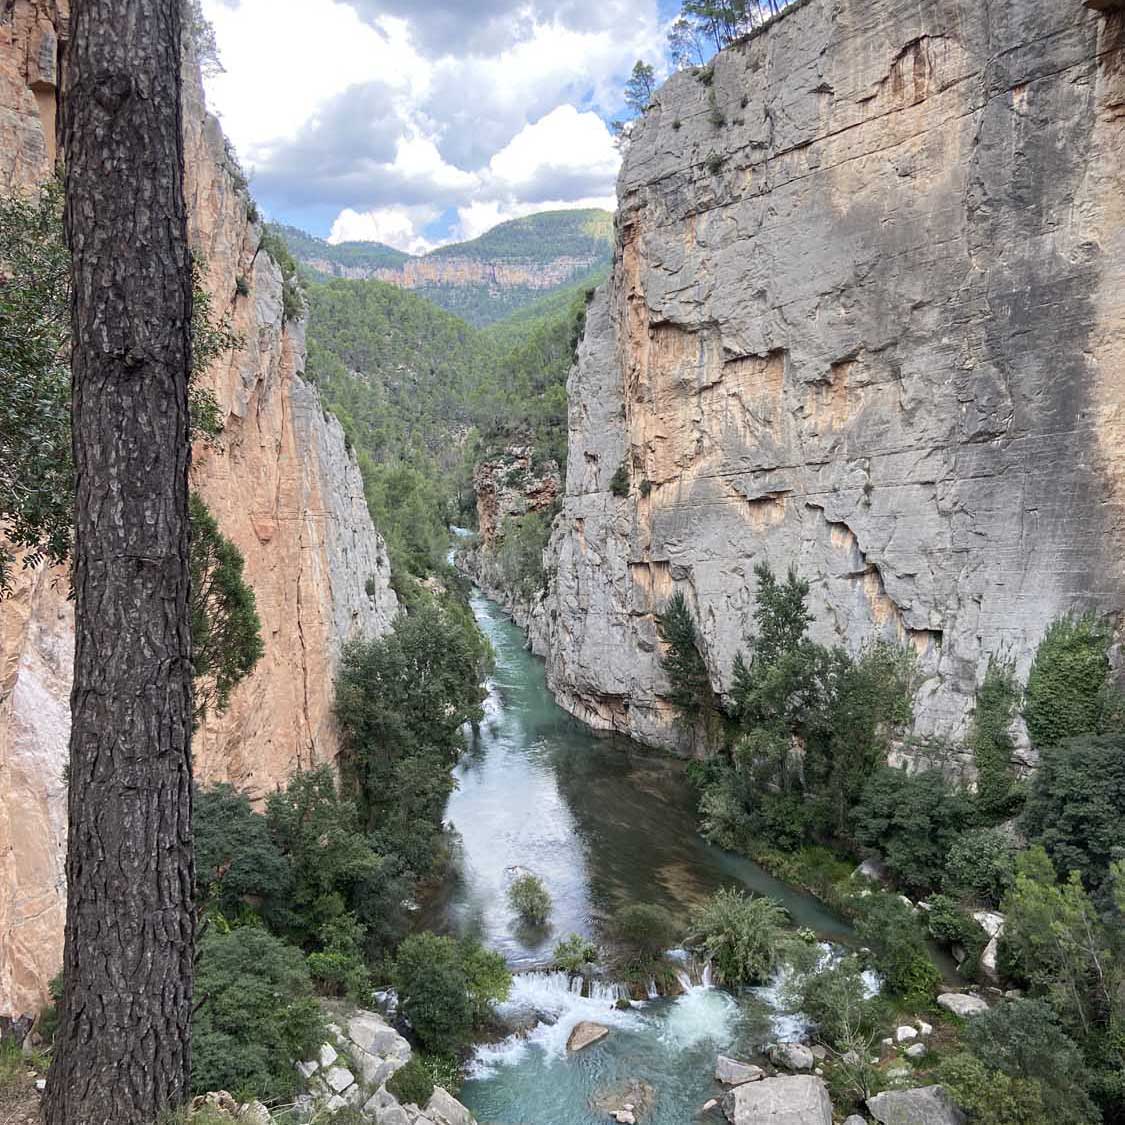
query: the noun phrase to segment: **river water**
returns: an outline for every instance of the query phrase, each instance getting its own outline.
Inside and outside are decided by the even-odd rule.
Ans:
[[[424,921],[431,928],[476,934],[519,971],[545,964],[558,937],[574,932],[599,940],[607,917],[620,906],[634,901],[662,904],[685,922],[692,907],[720,886],[733,885],[781,900],[797,924],[830,941],[848,937],[847,927],[816,900],[775,880],[751,862],[709,845],[696,832],[694,797],[682,764],[624,742],[596,737],[559,709],[547,690],[543,665],[525,649],[523,634],[494,603],[474,593],[472,608],[497,657],[480,735],[456,769],[457,786],[445,814],[460,840],[456,874],[442,897],[427,906]],[[630,1081],[644,1081],[655,1093],[647,1125],[682,1125],[695,1117],[702,1103],[719,1091],[712,1078],[715,1055],[723,1051],[750,1053],[795,1029],[774,988],[749,991],[736,998],[721,990],[696,986],[678,998],[653,1000],[624,1012],[613,1008],[614,990],[605,986],[595,998],[578,996],[563,974],[521,971],[502,1014],[534,1026],[532,1031],[479,1050],[461,1097],[481,1121],[504,1125],[582,1125],[609,1120],[594,1101]],[[550,925],[541,931],[522,928],[507,903],[506,890],[515,872],[532,870],[545,884],[554,902]],[[580,1018],[610,1025],[610,1037],[574,1056],[565,1054],[566,1037]]]

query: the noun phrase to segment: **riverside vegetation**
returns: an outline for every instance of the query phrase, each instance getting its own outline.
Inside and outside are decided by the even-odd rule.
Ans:
[[[931,1052],[923,1075],[944,1083],[972,1121],[1000,1125],[1125,1121],[1125,857],[1119,828],[1125,813],[1125,751],[1120,698],[1110,681],[1110,630],[1090,615],[1058,620],[1043,638],[1022,691],[1009,667],[994,661],[980,688],[970,736],[978,784],[970,789],[937,767],[913,774],[886,765],[893,739],[904,738],[910,722],[914,659],[911,651],[875,641],[855,656],[817,644],[809,638],[808,585],[791,570],[783,581],[759,565],[754,637],[748,644],[751,660],[738,656],[728,701],[712,693],[700,634],[683,595],[673,595],[660,620],[671,699],[708,753],[691,768],[700,794],[700,830],[715,843],[750,856],[780,877],[805,886],[851,917],[885,984],[886,997],[864,1001],[859,962],[851,957],[809,976],[800,1000],[831,1052],[830,1084],[839,1103],[856,1105],[878,1089],[883,1074],[865,1062],[893,1004],[929,1011],[942,980],[926,948],[930,940],[959,950],[961,976],[1015,988],[1013,996],[964,1027],[950,1026],[941,1053]],[[1029,782],[1014,773],[1010,727],[1020,711],[1040,761]],[[705,943],[720,966],[763,968],[768,949]],[[857,856],[878,857],[891,883],[920,903],[850,877]],[[981,964],[990,937],[977,919],[997,909],[1004,919],[995,965]],[[735,921],[746,905],[713,903],[708,914],[750,934],[772,926]]]

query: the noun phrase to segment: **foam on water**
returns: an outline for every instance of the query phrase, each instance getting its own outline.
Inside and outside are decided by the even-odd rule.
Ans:
[[[660,1034],[663,1041],[674,1048],[683,1050],[710,1041],[721,1047],[733,1040],[739,1012],[737,1001],[731,994],[703,985],[689,988],[667,1009]]]

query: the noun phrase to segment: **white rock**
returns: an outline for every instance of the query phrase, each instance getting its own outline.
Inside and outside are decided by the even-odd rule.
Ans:
[[[757,1081],[763,1077],[764,1072],[760,1067],[739,1061],[720,1055],[716,1060],[714,1075],[715,1079],[723,1084],[732,1086],[751,1081]]]
[[[937,1085],[898,1091],[885,1091],[867,1100],[867,1106],[880,1125],[963,1125],[966,1119],[943,1088]]]
[[[920,1020],[918,1022],[918,1028],[922,1037],[928,1037],[933,1033],[933,1029],[932,1025],[924,1021]]]
[[[717,1099],[713,1098],[705,1102],[701,1108],[701,1113],[705,1113],[710,1112],[718,1107],[719,1103]]]
[[[989,911],[977,911],[972,914],[973,919],[983,928],[990,938],[995,938],[1003,935],[1005,922],[1005,916],[997,912]]]
[[[988,1010],[988,1004],[980,997],[968,994],[951,992],[938,995],[937,1004],[959,1017],[967,1018]]]
[[[320,1048],[318,1056],[320,1066],[326,1068],[332,1066],[336,1061],[338,1057],[337,1051],[329,1044],[325,1043]]]
[[[768,1055],[775,1065],[796,1071],[812,1071],[815,1061],[811,1050],[802,1044],[794,1043],[781,1043],[771,1045],[768,1050]]]
[[[867,1125],[866,1119],[859,1115],[852,1115],[844,1120],[843,1125]]]
[[[769,1077],[759,1082],[742,1084],[725,1095],[722,1102],[723,1111],[732,1125],[762,1125],[767,1122],[771,1125],[832,1125],[831,1102],[823,1080],[812,1075]]]
[[[396,1103],[385,1107],[380,1108],[374,1111],[374,1119],[377,1125],[411,1125],[410,1117],[402,1107]],[[363,1112],[369,1117],[373,1116],[366,1105]]]
[[[329,1087],[338,1094],[343,1092],[355,1083],[355,1076],[348,1068],[340,1066],[333,1066],[328,1069],[325,1079]]]
[[[240,1108],[237,1119],[240,1125],[271,1125],[272,1119],[268,1108],[259,1101],[255,1100],[245,1104]]]
[[[425,1108],[426,1115],[434,1121],[436,1125],[476,1125],[474,1118],[467,1108],[454,1098],[444,1089],[436,1086]]]
[[[41,1093],[45,1091],[46,1085],[46,1079],[41,1078],[36,1080],[35,1085],[37,1091]]]
[[[346,1108],[348,1104],[344,1098],[338,1095],[332,1095],[324,1105],[325,1110],[330,1114],[337,1112],[342,1109]]]
[[[827,1050],[823,1045],[815,1044],[810,1049],[815,1059],[822,1061],[826,1059],[828,1054]]]
[[[918,1035],[918,1030],[911,1026],[907,1025],[903,1025],[896,1028],[895,1035],[895,1040],[900,1043],[916,1039]]]
[[[925,1044],[919,1042],[913,1044],[904,1051],[905,1056],[912,1059],[923,1058],[927,1053],[927,1049]]]
[[[614,1118],[618,1123],[618,1125],[636,1125],[636,1116],[631,1112],[623,1109],[613,1114]]]
[[[319,1067],[318,1061],[313,1060],[309,1060],[296,1063],[296,1068],[306,1082],[312,1077]]]
[[[862,878],[877,882],[884,882],[887,876],[885,865],[881,861],[872,858],[864,861],[852,872],[852,878]]]

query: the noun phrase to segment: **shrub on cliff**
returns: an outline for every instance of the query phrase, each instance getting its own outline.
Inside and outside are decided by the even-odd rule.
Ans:
[[[1110,627],[1089,613],[1085,616],[1061,618],[1050,625],[1039,645],[1029,673],[1025,690],[1023,712],[1032,744],[1038,748],[1054,745],[1067,738],[1098,732],[1121,710],[1117,693],[1106,690],[1109,671],[1108,650],[1112,638]]]
[[[242,1100],[284,1101],[295,1091],[297,1082],[295,1062],[310,1057],[325,1034],[302,952],[259,928],[243,927],[222,934],[210,928],[200,940],[195,982],[197,1007],[193,1020],[193,1053],[192,1086],[195,1093],[226,1089]]]
[[[533,874],[527,873],[516,878],[508,889],[508,901],[523,923],[534,926],[543,926],[549,917],[552,907],[550,895],[541,880]]]
[[[386,1083],[386,1089],[404,1105],[412,1104],[422,1108],[426,1105],[434,1091],[434,1083],[426,1066],[418,1056],[412,1056],[402,1067],[398,1069]]]

